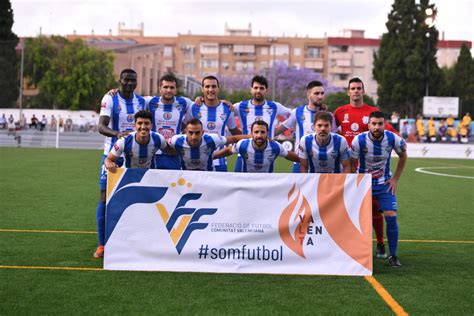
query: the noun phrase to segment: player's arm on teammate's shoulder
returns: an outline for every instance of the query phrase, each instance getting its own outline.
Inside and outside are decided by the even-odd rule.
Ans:
[[[398,183],[404,168],[406,164],[407,158],[407,154],[406,150],[401,150],[403,151],[397,152],[397,153],[399,157],[397,165],[395,172],[392,177],[386,182],[389,186],[388,191],[392,190],[392,194],[396,194],[397,186],[398,188]]]
[[[233,135],[241,135],[242,133],[241,129],[237,127],[236,127],[232,129],[229,129],[230,133]]]
[[[213,157],[214,159],[223,158],[229,156],[233,154],[233,150],[231,146],[228,146],[218,151],[216,151],[213,153]]]
[[[99,133],[105,136],[109,137],[113,137],[120,138],[128,135],[131,132],[124,131],[122,132],[116,131],[108,127],[110,121],[110,117],[103,115],[102,114],[99,118],[99,122],[98,129]]]
[[[274,135],[275,137],[283,133],[288,129],[287,127],[283,125],[283,122],[282,124],[278,126],[275,130]]]
[[[300,157],[299,156],[300,160],[300,173],[308,173],[308,159],[303,159]]]

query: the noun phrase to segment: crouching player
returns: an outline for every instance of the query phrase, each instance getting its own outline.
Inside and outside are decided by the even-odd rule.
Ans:
[[[399,180],[407,160],[406,147],[405,141],[397,135],[389,131],[385,131],[385,122],[383,112],[377,111],[370,114],[368,126],[369,130],[355,137],[352,143],[352,153],[351,164],[354,169],[359,162],[358,173],[372,173],[372,190],[373,198],[378,201],[386,223],[386,231],[388,242],[390,255],[388,261],[391,267],[399,267],[401,264],[397,256],[398,238],[398,233],[396,191]],[[395,174],[392,176],[390,169],[390,160],[392,149],[398,154],[399,158]]]
[[[127,168],[144,168],[146,169],[155,168],[155,160],[154,158],[157,151],[166,149],[167,145],[165,139],[161,134],[151,131],[152,127],[152,113],[148,111],[143,110],[135,113],[135,131],[124,137],[117,140],[104,163],[107,170],[113,173],[115,172],[117,167],[116,162],[123,154],[124,158],[124,166]]]
[[[250,137],[251,136],[245,135],[221,136],[217,134],[210,134],[204,133],[202,122],[196,118],[191,118],[186,124],[185,134],[174,135],[171,139],[169,145],[172,148],[176,150],[177,154],[181,156],[183,163],[182,169],[187,170],[215,171],[215,167],[213,165],[213,154],[216,149],[222,146],[235,143],[242,139]]]
[[[349,150],[348,145],[344,137],[331,132],[333,117],[329,112],[318,112],[314,118],[314,133],[307,134],[301,138],[299,144],[300,172],[305,173],[351,173]]]
[[[242,172],[261,173],[272,173],[274,162],[279,155],[291,161],[295,162],[299,162],[299,158],[294,152],[286,150],[282,145],[275,141],[268,139],[269,126],[264,120],[253,122],[250,129],[252,139],[247,139],[241,140],[233,147],[227,147],[213,154],[215,158],[220,158],[237,153],[242,157]]]

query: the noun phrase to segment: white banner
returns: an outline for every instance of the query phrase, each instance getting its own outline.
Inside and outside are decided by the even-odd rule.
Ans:
[[[461,159],[474,159],[474,144],[445,144],[423,143],[409,143],[407,147],[407,151],[408,157],[413,158],[438,158]]]
[[[440,97],[424,96],[423,99],[423,116],[426,117],[446,118],[450,115],[454,117],[454,118],[458,117],[459,113],[459,97]]]
[[[139,270],[250,273],[295,274],[372,275],[372,251],[371,176],[351,174],[268,174],[201,172],[164,170],[118,169],[117,173],[108,175],[105,255],[104,268],[110,270]]]

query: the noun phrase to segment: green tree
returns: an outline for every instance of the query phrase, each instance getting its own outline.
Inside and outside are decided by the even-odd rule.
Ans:
[[[338,93],[333,93],[326,96],[324,100],[325,104],[328,106],[328,110],[332,112],[340,106],[343,105],[348,104],[350,101],[349,97],[346,92],[336,92]],[[374,100],[369,96],[368,95],[364,95],[364,103],[374,106],[375,104]]]
[[[473,74],[474,70],[474,61],[469,50],[466,45],[463,44],[457,62],[454,67],[453,85],[452,88],[455,96],[459,97],[461,104],[462,108],[462,112],[467,112],[474,113],[474,78]]]
[[[0,106],[5,107],[14,107],[14,106],[19,94],[18,67],[17,69],[18,59],[16,52],[16,46],[19,40],[16,34],[12,32],[12,26],[14,21],[13,16],[13,11],[9,0],[3,1],[0,1],[0,68],[1,72],[0,81],[0,91],[3,91],[0,95]]]
[[[109,52],[101,51],[88,47],[79,39],[71,42],[62,37],[39,37],[28,41],[27,51],[26,74],[29,79],[29,83],[38,87],[40,91],[39,95],[31,102],[34,107],[41,107],[77,110],[96,110],[105,91],[116,85],[113,73],[113,55]]]
[[[388,32],[383,34],[379,51],[374,56],[374,65],[373,74],[378,83],[378,104],[383,106],[388,112],[397,111],[411,116],[421,111],[422,98],[429,89],[428,94],[435,95],[439,92],[441,81],[441,72],[436,61],[436,54],[438,38],[438,30],[432,25],[425,22],[427,15],[426,10],[430,9],[436,16],[436,9],[433,4],[429,4],[429,0],[421,0],[418,5],[415,0],[394,0],[386,25]]]
[[[454,96],[455,94],[453,88],[453,82],[455,74],[454,71],[454,66],[450,67],[445,67],[441,68],[442,76],[442,86],[441,86],[439,95],[442,96]]]

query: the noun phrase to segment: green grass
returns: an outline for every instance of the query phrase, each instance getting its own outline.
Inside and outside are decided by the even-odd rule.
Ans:
[[[103,312],[109,314],[335,314],[389,315],[393,312],[362,277],[293,276],[190,273],[40,270],[36,269],[0,269],[0,315],[33,314],[82,314]],[[96,151],[0,148],[0,155],[0,229],[70,230],[95,231],[95,211],[98,195],[97,177],[101,153]],[[400,242],[399,251],[403,266],[399,269],[390,269],[384,261],[374,260],[374,276],[408,313],[427,315],[439,314],[456,315],[472,315],[474,311],[474,244]],[[399,195],[400,240],[443,240],[474,241],[474,179],[442,177],[414,172],[417,167],[456,167],[460,169],[434,169],[430,171],[452,174],[473,176],[474,160],[410,159],[400,182]],[[101,267],[102,261],[93,259],[91,255],[96,245],[96,234],[72,234],[0,232],[0,265],[9,266],[94,267]],[[277,171],[290,171],[291,164],[281,159],[276,166]]]

